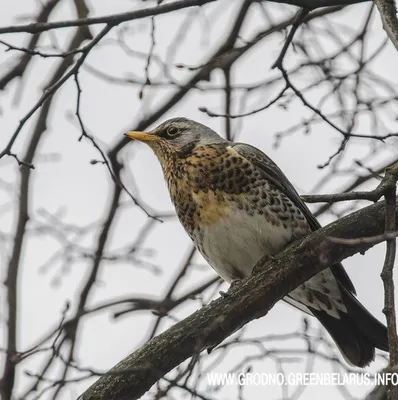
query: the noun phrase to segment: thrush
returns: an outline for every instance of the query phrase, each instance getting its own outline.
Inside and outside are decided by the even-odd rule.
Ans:
[[[250,275],[254,266],[262,257],[275,255],[292,242],[320,228],[320,224],[307,207],[291,183],[275,163],[259,149],[247,144],[227,141],[207,126],[185,118],[174,118],[163,123],[148,133],[133,131],[126,133],[127,137],[144,142],[150,146],[160,162],[178,218],[200,252],[209,264],[224,280],[230,283]],[[317,318],[330,334],[347,362],[358,367],[364,367],[374,359],[376,348],[388,351],[387,328],[370,314],[357,299],[354,286],[341,264],[337,264],[319,273],[284,297],[286,302]]]

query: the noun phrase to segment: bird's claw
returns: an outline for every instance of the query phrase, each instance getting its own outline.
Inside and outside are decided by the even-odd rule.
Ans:
[[[230,286],[227,291],[228,292],[220,291],[219,292],[220,296],[221,296],[224,298],[228,298],[231,294],[231,293],[239,284],[242,280],[243,279],[234,279],[233,281],[232,279]]]

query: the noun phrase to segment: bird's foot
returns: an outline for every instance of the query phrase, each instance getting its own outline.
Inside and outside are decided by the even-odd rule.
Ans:
[[[258,264],[254,267],[252,271],[252,275],[255,275],[263,271],[263,265],[266,264],[271,261],[275,261],[276,259],[274,255],[266,255],[261,259],[261,263],[259,266]]]
[[[230,286],[227,291],[228,292],[220,291],[219,290],[219,294],[224,298],[225,298],[229,297],[231,293],[239,284],[242,280],[243,279],[234,279],[233,281],[232,279]]]

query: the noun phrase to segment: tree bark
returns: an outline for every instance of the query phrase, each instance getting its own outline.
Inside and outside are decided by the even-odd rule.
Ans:
[[[377,7],[379,11],[383,25],[384,29],[386,32],[389,38],[398,51],[398,26],[397,9],[396,5],[395,0],[374,0],[374,3]]]
[[[276,256],[273,260],[261,260],[255,268],[254,274],[236,287],[227,298],[218,298],[151,340],[119,363],[107,373],[96,381],[79,399],[84,400],[100,399],[115,400],[131,400],[140,398],[156,381],[185,360],[207,348],[215,346],[233,333],[252,320],[266,315],[274,304],[295,288],[322,270],[359,252],[365,251],[374,245],[376,241],[369,243],[342,244],[331,241],[329,237],[345,238],[349,239],[375,236],[384,234],[385,219],[384,213],[385,207],[384,202],[380,202],[346,216],[294,243]]]

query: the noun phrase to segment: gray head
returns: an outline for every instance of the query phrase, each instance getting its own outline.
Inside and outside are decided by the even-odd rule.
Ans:
[[[226,142],[218,134],[208,127],[200,123],[183,117],[169,119],[149,132],[142,132],[132,131],[125,134],[129,138],[138,140],[146,143],[151,147],[161,162],[168,156],[172,155],[181,157],[189,155],[192,151],[201,146],[208,144],[212,144]]]

